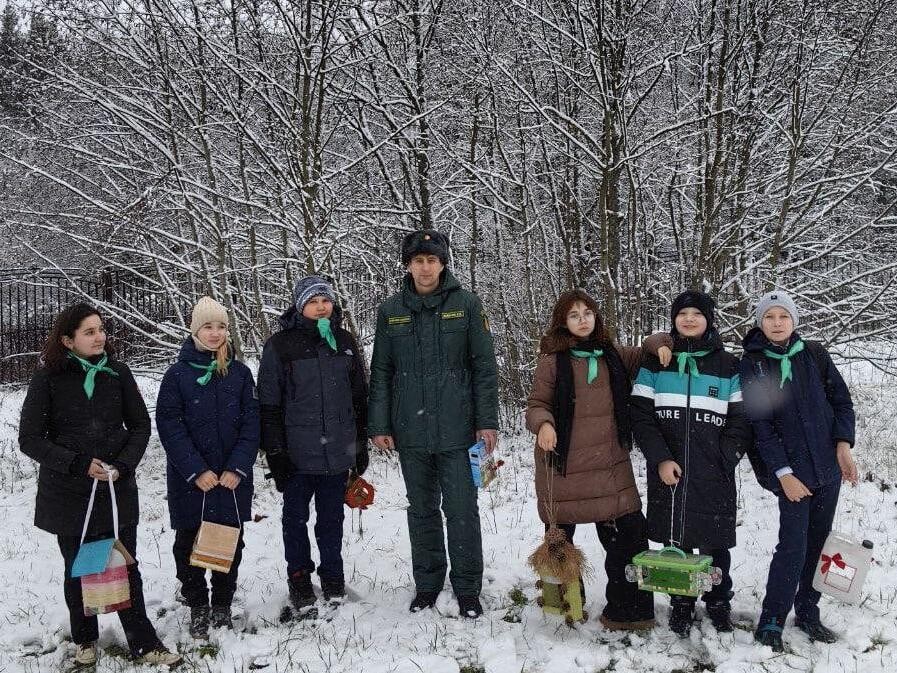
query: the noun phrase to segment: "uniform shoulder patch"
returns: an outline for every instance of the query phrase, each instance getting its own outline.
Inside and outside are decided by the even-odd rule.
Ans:
[[[411,315],[400,315],[396,316],[388,316],[387,321],[389,325],[403,324],[407,324],[411,322]]]
[[[442,319],[446,320],[463,318],[465,315],[465,310],[455,310],[453,311],[448,311],[441,314]]]

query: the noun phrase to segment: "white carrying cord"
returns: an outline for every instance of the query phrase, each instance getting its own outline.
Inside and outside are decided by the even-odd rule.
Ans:
[[[242,522],[236,497],[235,490],[229,489],[233,495],[238,526],[242,531]],[[202,521],[204,517],[206,498],[206,493],[204,490],[203,495],[203,499],[201,519]],[[197,536],[197,542],[201,539],[202,528],[201,526],[199,532]]]
[[[669,486],[671,493],[671,504],[670,527],[670,533],[669,542],[670,546],[680,546],[681,542],[674,540],[674,521],[675,499],[675,495],[678,487],[678,483],[673,485]]]
[[[111,498],[111,502],[113,517],[114,535],[114,539],[118,539],[119,533],[119,523],[117,501],[115,493],[114,480],[112,477],[115,471],[114,469],[104,464],[103,468],[107,475]],[[91,493],[88,504],[87,511],[82,530],[80,544],[83,545],[86,535],[91,514],[92,514],[97,487],[99,479],[94,478]]]

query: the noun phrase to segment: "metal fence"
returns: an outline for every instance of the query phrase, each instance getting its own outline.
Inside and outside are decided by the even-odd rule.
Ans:
[[[118,270],[103,270],[98,273],[81,269],[7,269],[0,272],[0,384],[27,381],[38,364],[40,351],[50,331],[56,315],[65,307],[80,300],[129,307],[130,311],[145,317],[143,326],[125,322],[108,315],[104,325],[121,359],[129,359],[147,347],[143,340],[134,338],[139,328],[153,329],[153,325],[171,321],[176,315],[174,305],[157,294],[146,290],[138,277]]]

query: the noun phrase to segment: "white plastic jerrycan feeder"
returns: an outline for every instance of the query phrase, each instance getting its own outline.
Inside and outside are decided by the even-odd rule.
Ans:
[[[822,550],[813,581],[813,589],[847,603],[858,603],[861,596],[861,590],[872,561],[873,542],[864,539],[861,544],[838,531],[832,531],[827,538]]]

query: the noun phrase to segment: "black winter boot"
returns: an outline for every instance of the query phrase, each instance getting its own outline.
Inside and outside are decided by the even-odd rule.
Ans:
[[[693,623],[695,601],[675,596],[671,600],[671,611],[669,619],[669,629],[684,639],[689,636],[691,627]]]
[[[795,625],[808,635],[810,640],[814,642],[833,643],[838,641],[838,636],[832,631],[826,627],[819,621],[813,621],[801,620],[795,619]]]
[[[190,624],[189,631],[191,636],[196,639],[207,639],[210,622],[210,609],[208,606],[190,607]]]
[[[785,622],[785,618],[761,618],[760,622],[754,636],[761,645],[768,646],[775,652],[780,653],[784,651],[784,646],[782,638],[783,627]]]
[[[321,578],[321,583],[324,599],[327,601],[342,600],[346,595],[345,586],[343,578]]]
[[[433,608],[435,605],[439,595],[439,591],[418,591],[415,597],[409,607],[410,612],[415,613],[425,609]]]
[[[314,604],[317,599],[311,579],[310,574],[305,571],[298,571],[289,578],[289,594],[291,603],[296,610],[301,610]]]
[[[475,619],[483,615],[483,609],[478,596],[458,596],[457,598],[460,614],[461,617]]]
[[[713,601],[706,603],[705,608],[708,616],[709,616],[714,627],[717,632],[732,632],[734,628],[731,618],[731,604],[727,601]]]
[[[224,628],[229,630],[233,630],[233,625],[230,606],[211,606],[210,624],[212,628]]]

